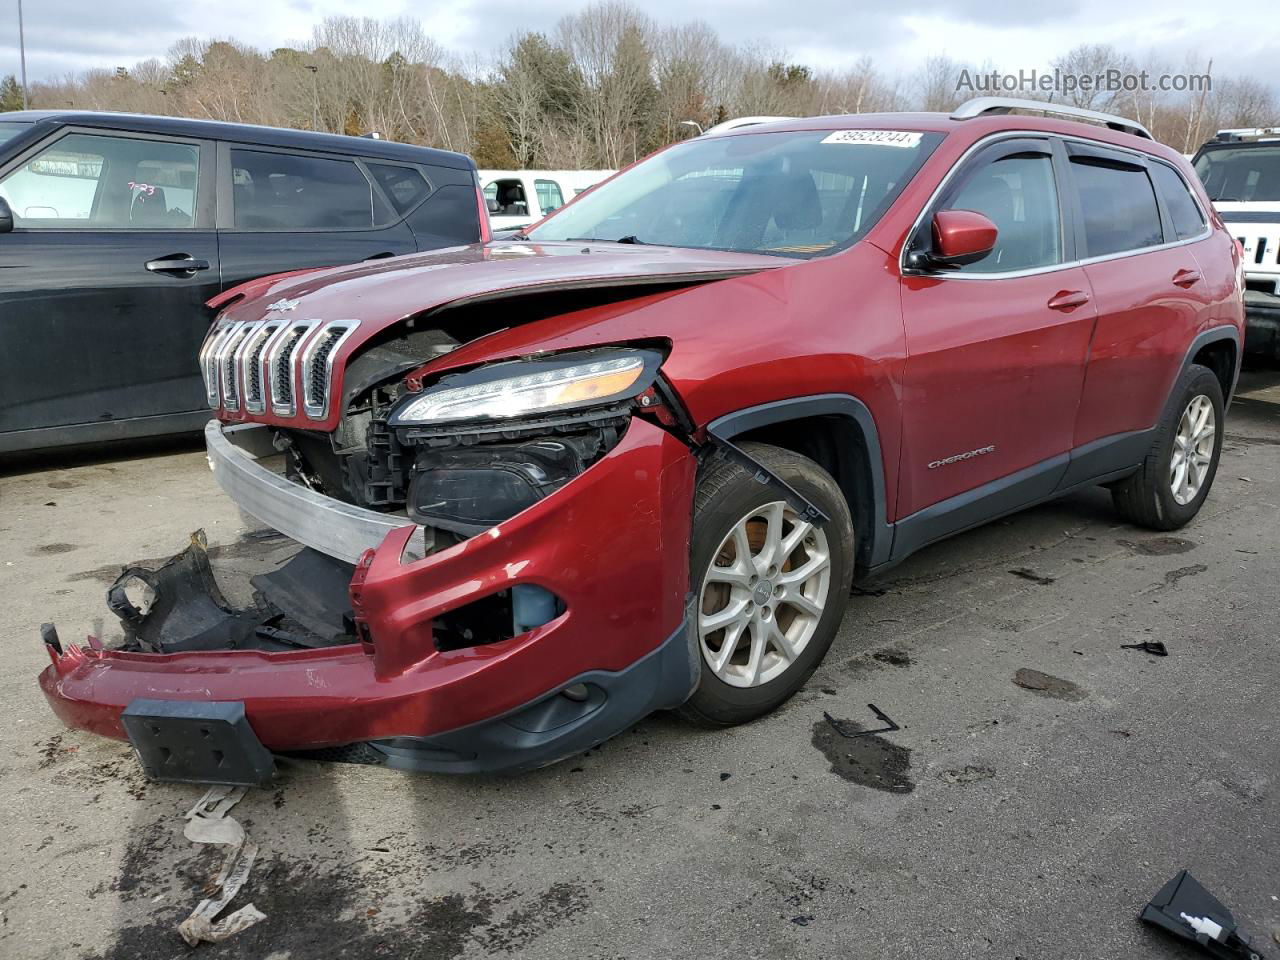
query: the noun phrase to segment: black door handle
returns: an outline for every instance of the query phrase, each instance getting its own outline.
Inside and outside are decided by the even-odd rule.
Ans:
[[[210,262],[205,259],[193,258],[183,253],[162,258],[150,260],[145,263],[145,267],[148,271],[162,273],[180,273],[191,274],[195,272],[210,269]]]

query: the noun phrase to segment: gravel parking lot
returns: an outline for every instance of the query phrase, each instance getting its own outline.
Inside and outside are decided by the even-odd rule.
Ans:
[[[421,778],[376,768],[284,761],[274,789],[251,791],[234,811],[263,851],[235,905],[252,901],[268,919],[225,944],[197,947],[202,957],[669,957],[1176,958],[1194,955],[1136,922],[1137,911],[1179,868],[1188,867],[1272,953],[1280,936],[1280,591],[1280,375],[1249,373],[1230,415],[1222,469],[1202,515],[1188,528],[1166,537],[1117,523],[1102,489],[1030,511],[926,550],[856,595],[828,659],[803,692],[777,714],[736,730],[706,733],[659,715],[586,755],[520,778]],[[146,782],[126,746],[60,728],[34,683],[46,661],[38,625],[55,620],[65,640],[114,629],[102,596],[123,563],[172,555],[196,526],[205,528],[219,571],[249,565],[260,546],[215,486],[199,449],[188,442],[113,460],[16,464],[0,474],[0,593],[7,599],[0,684],[9,719],[0,732],[0,803],[10,824],[0,854],[0,955],[9,958],[170,958],[189,952],[174,931],[218,866],[218,854],[183,839],[182,816],[202,790]],[[841,742],[822,715],[870,726],[870,701],[903,726],[888,735]],[[1167,659],[1119,648],[1148,638],[1168,644]]]

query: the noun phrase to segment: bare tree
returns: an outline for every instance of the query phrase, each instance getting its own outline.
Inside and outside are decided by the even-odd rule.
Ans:
[[[964,65],[944,55],[929,57],[913,75],[885,75],[868,56],[846,69],[818,71],[765,44],[730,45],[703,21],[661,26],[627,0],[598,0],[562,19],[550,36],[515,36],[500,50],[463,60],[448,57],[416,18],[329,17],[316,24],[306,44],[263,52],[233,39],[185,38],[164,56],[121,70],[90,70],[30,86],[31,104],[43,108],[83,108],[192,116],[357,134],[375,130],[387,137],[468,152],[490,165],[619,166],[689,133],[685,119],[706,126],[734,116],[856,113],[907,109],[950,110],[965,96],[956,88]],[[1059,93],[1022,91],[1022,96],[1061,97],[1072,104],[1126,114],[1146,124],[1158,138],[1188,153],[1219,127],[1273,125],[1280,121],[1275,89],[1257,77],[1213,75],[1211,89],[1160,90],[1153,81],[1173,70],[1158,57],[1125,55],[1107,44],[1083,44],[1051,61],[1063,73],[1103,80],[1147,72],[1148,88],[1113,89],[1093,81]],[[1202,65],[1187,57],[1182,73],[1214,73]]]
[[[919,109],[927,111],[949,111],[959,104],[962,98],[957,88],[962,66],[946,55],[928,57],[914,76],[913,81]]]

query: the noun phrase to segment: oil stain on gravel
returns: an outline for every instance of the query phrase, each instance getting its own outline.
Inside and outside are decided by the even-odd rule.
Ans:
[[[893,743],[879,736],[869,736],[850,739],[840,736],[826,720],[819,720],[813,724],[812,743],[831,764],[831,772],[850,782],[885,792],[904,794],[912,792],[916,786],[910,777],[910,749]],[[859,729],[858,724],[842,720],[840,726],[850,729]]]
[[[1170,536],[1165,536],[1146,539],[1136,542],[1121,539],[1116,541],[1118,545],[1126,547],[1136,554],[1147,556],[1162,556],[1186,553],[1198,546],[1193,542],[1182,538]]]
[[[405,888],[421,882],[433,867],[433,845],[409,842],[403,849],[403,859],[385,867],[324,856],[260,856],[232,908],[252,901],[268,918],[221,944],[202,944],[197,952],[201,960],[240,960],[272,956],[332,960],[454,960],[471,949],[486,955],[518,955],[541,936],[568,923],[590,908],[590,891],[585,883],[557,881],[540,890],[520,890],[508,884],[489,891],[474,882],[440,897],[404,897]],[[111,887],[134,921],[117,924],[112,943],[92,960],[171,960],[184,954],[175,928],[200,898],[202,887],[219,869],[222,854],[209,846],[183,856],[174,846],[170,823],[145,824],[131,835],[118,880]],[[467,853],[457,863],[470,863]]]
[[[1015,684],[1040,696],[1069,701],[1083,700],[1087,694],[1083,688],[1070,681],[1028,668],[1021,668],[1015,674],[1013,680]]]
[[[879,662],[893,666],[900,667],[909,667],[913,662],[911,658],[906,652],[896,649],[889,649],[876,652],[871,655],[873,659]]]

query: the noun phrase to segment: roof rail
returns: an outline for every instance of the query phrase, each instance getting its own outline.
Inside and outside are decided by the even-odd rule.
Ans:
[[[1140,123],[1107,113],[1055,103],[1034,100],[998,97],[981,97],[967,100],[950,114],[952,120],[966,120],[986,114],[1006,114],[1016,109],[1057,115],[1077,119],[1086,119],[1101,123],[1109,128],[1149,139],[1154,139],[1149,131]]]
[[[1239,128],[1218,130],[1213,140],[1229,142],[1235,142],[1272,139],[1280,137],[1280,127],[1271,127],[1267,128]]]

